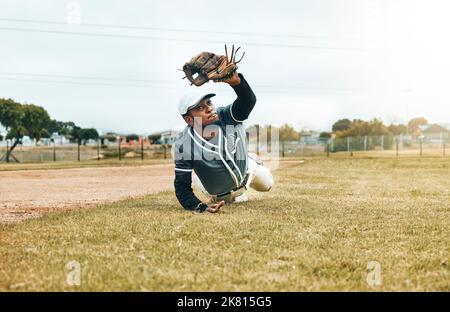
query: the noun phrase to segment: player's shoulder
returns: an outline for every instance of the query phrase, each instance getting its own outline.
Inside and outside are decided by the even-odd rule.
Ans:
[[[220,106],[219,108],[218,106],[216,110],[218,114],[223,113],[223,112],[227,106]]]
[[[225,106],[219,107],[218,106],[217,111],[219,118],[220,121],[224,126],[229,125],[236,125],[242,123],[242,122],[235,119],[232,114],[232,105],[234,104],[230,104]]]
[[[189,134],[190,127],[188,126],[187,126],[179,133],[174,141],[174,145],[177,146],[181,146],[188,140],[190,141],[191,138]]]

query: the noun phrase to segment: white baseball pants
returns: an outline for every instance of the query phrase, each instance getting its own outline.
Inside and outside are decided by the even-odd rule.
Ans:
[[[197,176],[194,176],[193,179],[194,184],[206,195],[214,201],[219,200],[224,200],[227,202],[233,202],[236,197],[243,195],[248,187],[260,192],[265,192],[270,191],[274,184],[274,179],[269,169],[261,164],[257,163],[254,158],[256,155],[249,154],[248,165],[248,172],[250,175],[248,179],[246,188],[241,188],[241,189],[237,191],[222,198],[217,198],[209,194],[203,186],[201,182]]]

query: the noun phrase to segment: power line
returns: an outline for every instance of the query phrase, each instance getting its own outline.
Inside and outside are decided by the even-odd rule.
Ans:
[[[291,89],[288,94],[297,93],[291,91],[296,91],[306,92],[309,94],[336,95],[392,95],[392,93],[399,93],[410,92],[405,90],[370,90],[351,88],[329,88],[323,87],[301,86],[290,86],[262,85],[254,85],[255,89],[261,88],[263,90],[258,90],[258,93],[282,94],[286,94],[287,90],[272,90],[275,89]],[[148,89],[146,88],[161,89],[184,89],[184,87],[178,86],[165,86],[161,85],[139,84],[106,83],[100,82],[89,82],[54,80],[33,79],[25,78],[0,78],[0,80],[5,81],[40,83],[61,84],[94,86],[113,87],[120,87],[141,88]]]
[[[135,79],[125,78],[116,78],[93,76],[79,76],[55,74],[28,73],[6,72],[0,72],[0,75],[13,76],[47,77],[54,78],[72,79],[81,80],[100,80],[124,82],[141,82],[145,85],[125,85],[128,86],[141,86],[145,87],[148,83],[174,84],[174,81],[164,80]],[[268,84],[262,85],[255,84],[254,87],[264,89],[289,89],[293,90],[297,89],[306,90],[332,91],[343,92],[358,92],[375,93],[379,92],[390,93],[405,93],[411,91],[407,89],[371,89],[327,87],[313,86],[279,85],[272,85]],[[92,84],[92,82],[86,82],[83,84]],[[114,86],[119,84],[110,84]]]
[[[0,75],[21,76],[47,77],[55,78],[74,79],[100,80],[115,81],[127,81],[131,82],[154,83],[173,83],[173,81],[163,80],[136,79],[122,78],[99,77],[97,76],[81,76],[65,75],[45,74],[23,73],[11,72],[0,72]]]
[[[34,20],[27,19],[7,18],[0,18],[0,21],[28,23],[33,23],[53,25],[61,25],[65,26],[70,25],[74,25],[84,27],[107,28],[125,29],[146,30],[158,31],[175,32],[194,33],[217,34],[231,35],[264,37],[285,38],[311,39],[328,40],[358,41],[368,42],[372,40],[365,40],[361,38],[349,38],[335,37],[323,36],[301,35],[295,35],[273,34],[263,33],[241,32],[220,31],[189,29],[165,28],[158,27],[140,26],[121,25],[88,23],[70,24],[56,21]]]
[[[74,81],[48,80],[36,79],[14,78],[0,78],[0,80],[7,81],[18,81],[29,82],[42,83],[65,84],[85,85],[94,86],[99,86],[118,87],[122,87],[145,88],[151,88],[172,89],[176,89],[179,87],[167,86],[142,85],[130,84],[116,84],[96,82],[80,82]]]
[[[223,41],[211,40],[189,39],[161,37],[147,36],[125,35],[102,33],[93,33],[79,32],[63,31],[47,30],[23,28],[5,27],[0,27],[1,30],[27,32],[42,33],[48,33],[52,34],[86,36],[115,38],[132,39],[152,40],[163,41],[188,42],[223,44]],[[239,41],[235,43],[237,44],[251,46],[279,47],[284,48],[316,49],[319,50],[337,50],[361,52],[384,53],[389,51],[384,50],[350,47],[333,47],[304,45],[288,44],[276,44]]]
[[[281,85],[277,86],[278,85],[256,85],[257,87],[264,88],[270,88],[293,89],[302,89],[321,90],[328,91],[351,92],[355,92],[378,93],[405,93],[410,92],[409,90],[405,89],[397,89],[399,90],[391,89],[371,89],[349,88],[342,88],[326,87],[304,86]]]

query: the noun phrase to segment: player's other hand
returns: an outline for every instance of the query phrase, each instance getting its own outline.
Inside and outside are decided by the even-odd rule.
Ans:
[[[226,203],[223,200],[218,203],[213,204],[207,207],[209,208],[206,208],[206,212],[207,211],[211,213],[215,213],[219,211],[221,207]]]

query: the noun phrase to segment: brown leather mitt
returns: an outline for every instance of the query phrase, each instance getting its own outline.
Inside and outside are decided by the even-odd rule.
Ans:
[[[240,47],[234,50],[234,45],[232,46],[232,50],[230,58],[228,58],[228,52],[225,44],[225,55],[219,55],[209,52],[202,52],[195,56],[188,62],[183,65],[183,70],[186,75],[183,79],[186,78],[190,81],[191,85],[201,86],[210,80],[217,82],[224,81],[231,77],[238,68],[237,64],[241,61],[245,54],[245,51],[241,57],[237,62],[235,58]]]

